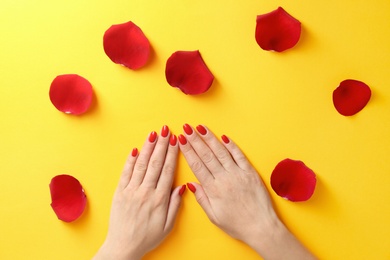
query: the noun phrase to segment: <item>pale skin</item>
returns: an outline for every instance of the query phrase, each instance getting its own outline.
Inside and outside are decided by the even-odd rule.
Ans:
[[[129,155],[120,178],[118,186],[114,194],[111,211],[108,234],[105,241],[94,258],[95,259],[140,260],[146,253],[152,250],[160,244],[173,228],[177,213],[181,203],[181,197],[179,194],[180,186],[172,190],[173,180],[179,148],[177,143],[170,144],[170,135],[169,131],[163,137],[164,127],[159,137],[154,131],[149,135],[140,153],[136,149]],[[171,140],[176,140],[173,136]]]
[[[272,205],[269,194],[258,173],[235,143],[224,135],[221,141],[209,129],[201,125],[195,128],[185,124],[184,129],[184,135],[179,135],[178,143],[175,136],[170,137],[170,132],[165,137],[164,129],[154,142],[150,142],[150,135],[146,141],[139,155],[130,154],[120,179],[119,184],[114,196],[110,218],[110,223],[107,238],[93,259],[123,259],[136,260],[141,258],[160,244],[173,228],[185,186],[176,187],[172,191],[172,186],[179,147],[199,183],[191,182],[188,186],[212,223],[232,237],[245,243],[251,247],[261,256],[265,259],[316,259],[288,230],[278,217]]]

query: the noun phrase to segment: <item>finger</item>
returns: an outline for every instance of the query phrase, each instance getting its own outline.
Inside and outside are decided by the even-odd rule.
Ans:
[[[184,128],[185,134],[189,142],[194,150],[198,155],[200,159],[203,163],[209,170],[210,173],[215,177],[219,174],[223,173],[224,169],[211,149],[195,131],[193,131],[193,128],[187,124],[186,124],[182,127]]]
[[[133,171],[136,160],[138,156],[138,149],[136,148],[134,148],[131,153],[132,154],[128,155],[126,162],[119,181],[118,187],[121,189],[122,189],[126,188],[130,181]]]
[[[243,170],[248,171],[252,170],[253,168],[246,156],[244,154],[238,146],[229,138],[225,135],[224,134],[221,138],[225,146],[228,150],[232,156],[237,165]]]
[[[178,136],[179,142],[179,146],[188,164],[195,175],[200,182],[205,186],[209,185],[214,179],[213,175],[208,170],[192,147],[187,141],[186,137],[184,135],[180,135]]]
[[[150,159],[151,156],[155,147],[157,138],[157,133],[153,131],[149,135],[143,146],[143,147],[136,161],[130,181],[129,185],[134,186],[139,186],[142,182],[146,173]]]
[[[206,127],[202,125],[198,125],[196,128],[198,132],[199,132],[203,139],[210,148],[215,156],[226,171],[233,171],[237,169],[237,167],[238,167],[236,163],[233,159],[230,153],[227,149],[215,135]]]
[[[163,191],[170,192],[172,185],[176,168],[179,149],[177,142],[177,138],[175,135],[171,135],[169,143],[168,149],[165,160],[164,165],[157,183],[157,189],[159,189]]]
[[[163,126],[161,133],[158,139],[155,147],[149,161],[145,176],[142,183],[146,187],[152,188],[156,187],[156,185],[162,171],[166,157],[170,134],[168,126]]]
[[[208,217],[211,221],[211,222],[216,223],[216,219],[213,211],[212,206],[202,186],[202,185],[192,182],[191,183],[187,183],[187,185],[191,192],[194,193],[196,199],[198,203],[202,208],[205,212]]]
[[[170,232],[173,228],[178,214],[177,214],[181,204],[183,194],[185,189],[185,185],[177,187],[172,191],[169,204],[168,207],[166,222],[164,229],[164,231],[166,234]]]

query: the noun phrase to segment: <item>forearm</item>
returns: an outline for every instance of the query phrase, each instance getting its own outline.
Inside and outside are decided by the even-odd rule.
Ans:
[[[266,260],[281,259],[293,259],[306,260],[316,259],[295,237],[284,225],[280,220],[276,220],[272,226],[268,229],[268,235],[258,233],[260,234],[256,237],[253,237],[248,243],[252,248]]]

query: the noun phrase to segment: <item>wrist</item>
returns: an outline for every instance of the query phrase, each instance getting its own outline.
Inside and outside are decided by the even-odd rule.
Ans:
[[[295,237],[279,219],[276,216],[264,229],[259,232],[249,240],[247,244],[255,250],[259,254],[265,259],[297,259],[301,260],[312,259],[316,259]]]
[[[136,252],[128,248],[124,250],[124,249],[119,246],[115,246],[115,245],[105,241],[97,253],[94,257],[93,260],[109,260],[113,259],[118,260],[141,260],[142,256]]]
[[[243,241],[256,251],[264,258],[266,252],[270,252],[273,248],[277,248],[285,234],[287,230],[283,224],[278,218],[275,213],[275,215],[267,219],[267,221],[260,223],[258,223],[257,227],[252,229],[252,233]]]

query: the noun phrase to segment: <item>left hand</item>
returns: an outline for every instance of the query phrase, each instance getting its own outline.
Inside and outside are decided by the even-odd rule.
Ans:
[[[164,126],[159,137],[154,131],[149,135],[139,155],[136,149],[129,155],[113,198],[108,234],[106,240],[94,259],[129,259],[136,260],[140,259],[147,253],[159,245],[172,229],[181,203],[180,188],[183,193],[183,187],[178,187],[171,191],[178,153],[178,148],[176,136],[170,136],[169,129]]]

